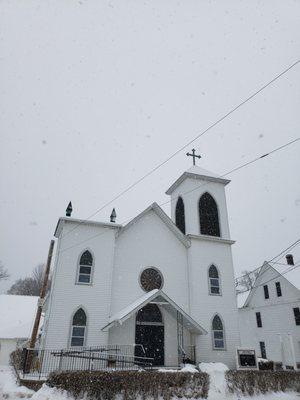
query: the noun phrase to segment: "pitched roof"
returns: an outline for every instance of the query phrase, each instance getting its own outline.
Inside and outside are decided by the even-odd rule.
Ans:
[[[74,223],[78,225],[84,225],[97,226],[106,228],[110,228],[114,229],[123,227],[122,226],[122,225],[114,223],[107,222],[103,222],[88,220],[77,219],[69,217],[60,217],[58,221],[55,229],[54,236],[58,238],[62,230],[63,224],[66,223]]]
[[[183,234],[169,217],[155,201],[153,204],[152,204],[134,218],[119,231],[119,234],[121,234],[134,224],[140,219],[144,216],[151,211],[153,211],[162,221],[171,231],[183,244],[186,247],[190,247],[191,243],[187,236]]]
[[[166,192],[167,195],[170,195],[185,179],[189,178],[207,181],[220,183],[226,185],[231,181],[216,174],[197,166],[192,166],[192,167],[181,175],[169,188]]]
[[[251,290],[237,295],[237,300],[239,308],[247,307],[253,297],[255,293],[257,288],[268,282],[260,282],[262,274],[267,270],[273,270],[277,274],[274,279],[281,277],[287,280],[293,286],[300,291],[299,283],[300,281],[300,272],[297,266],[286,265],[286,269],[284,270],[282,269],[282,265],[276,265],[275,263],[271,265],[269,262],[265,261],[259,271],[259,273],[256,278],[252,289]]]
[[[10,295],[2,294],[0,297],[0,339],[15,338],[20,338],[25,339],[29,338],[33,324],[35,316],[38,301],[38,297],[34,296],[30,296]]]
[[[102,330],[106,330],[117,324],[121,324],[129,318],[140,309],[149,303],[155,303],[155,300],[163,308],[167,309],[168,312],[172,314],[175,319],[177,317],[177,313],[181,313],[183,325],[190,331],[194,333],[201,334],[205,334],[208,332],[203,328],[191,317],[184,311],[171,299],[161,290],[155,289],[145,294],[120,311],[109,318],[107,325],[102,328]]]

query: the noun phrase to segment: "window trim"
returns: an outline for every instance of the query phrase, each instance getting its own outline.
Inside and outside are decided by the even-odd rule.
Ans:
[[[92,286],[93,284],[94,273],[95,261],[95,257],[93,251],[89,248],[85,248],[79,255],[77,261],[77,269],[75,285]],[[91,255],[92,257],[92,261],[90,277],[90,282],[80,282],[79,280],[79,276],[82,275],[89,275],[87,274],[80,274],[80,267],[85,265],[81,265],[80,262],[80,260],[82,256],[87,250]]]
[[[227,349],[226,336],[225,325],[223,319],[219,313],[215,313],[212,318],[211,321],[210,326],[211,332],[212,346],[212,350],[215,351],[226,351]],[[224,347],[220,348],[219,347],[215,347],[215,343],[214,332],[221,332],[221,330],[214,330],[213,327],[213,321],[216,316],[218,316],[220,319],[222,323],[223,331],[222,329],[223,335],[223,339]]]
[[[214,195],[212,195],[210,191],[205,191],[200,194],[197,205],[198,210],[197,211],[198,215],[198,219],[199,235],[210,236],[208,237],[219,238],[223,238],[223,235],[221,223],[219,206],[217,201],[216,200]],[[201,228],[200,209],[200,201],[202,196],[207,193],[214,199],[217,209],[218,219],[219,227],[219,231],[220,235],[218,236],[209,235],[203,234],[201,232]]]
[[[280,281],[276,281],[278,282],[275,282],[275,285],[277,297],[282,297],[282,292],[281,285]]]
[[[222,296],[222,292],[221,277],[220,270],[216,264],[215,263],[211,263],[208,268],[207,270],[208,284],[208,291],[209,295],[214,296]],[[212,293],[211,290],[212,285],[211,284],[211,279],[218,279],[219,287],[219,293]],[[210,269],[213,265],[217,270],[218,274],[218,278],[210,278],[209,273]]]
[[[263,285],[264,295],[264,299],[267,300],[271,297],[270,296],[268,285]],[[267,298],[266,295],[266,291],[267,293]]]
[[[160,269],[158,267],[154,266],[142,266],[140,271],[138,279],[139,285],[143,292],[144,293],[148,293],[150,292],[146,292],[142,285],[141,281],[141,277],[143,273],[146,269],[153,269],[157,271],[160,274],[162,282],[161,287],[159,290],[162,290],[164,286],[164,276]]]
[[[260,354],[262,359],[267,359],[266,345],[265,341],[259,341],[260,350]],[[262,350],[262,343],[264,347],[264,353],[265,357],[263,357]]]
[[[68,340],[70,349],[71,348],[81,348],[86,346],[87,335],[88,333],[88,319],[89,321],[88,314],[86,309],[83,305],[79,305],[72,314],[71,316],[69,334],[69,340]],[[84,327],[84,336],[83,346],[72,346],[73,328],[74,327],[78,327],[80,326],[74,325],[73,326],[73,321],[74,317],[78,310],[80,310],[81,308],[84,312],[86,317],[86,324]],[[82,326],[79,327],[83,327],[83,326]]]
[[[293,307],[293,312],[295,324],[296,326],[300,326],[300,307]],[[297,309],[297,314],[298,314],[296,317],[296,311]]]
[[[263,326],[261,312],[257,312],[255,313],[256,317],[256,322],[257,328],[262,328]]]

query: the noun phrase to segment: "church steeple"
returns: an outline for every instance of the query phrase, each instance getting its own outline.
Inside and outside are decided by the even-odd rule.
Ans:
[[[180,230],[185,234],[202,235],[229,239],[229,232],[225,192],[225,187],[230,181],[214,173],[208,171],[199,166],[193,165],[176,180],[165,193],[171,196],[171,209],[172,219]]]

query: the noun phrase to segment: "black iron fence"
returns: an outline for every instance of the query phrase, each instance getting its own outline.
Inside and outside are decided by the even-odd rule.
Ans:
[[[145,356],[135,356],[135,347],[140,345],[106,345],[104,346],[94,347],[74,348],[57,350],[41,349],[30,349],[24,348],[20,360],[19,365],[14,367],[18,370],[20,378],[35,379],[45,379],[51,372],[58,371],[101,371],[143,369],[151,369],[152,365],[153,359]]]

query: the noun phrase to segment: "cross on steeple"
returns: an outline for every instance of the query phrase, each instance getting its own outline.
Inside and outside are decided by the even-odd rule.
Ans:
[[[200,155],[196,155],[195,153],[195,149],[192,149],[192,154],[188,152],[188,153],[185,154],[188,156],[194,157],[193,158],[193,165],[196,165],[196,161],[195,163],[196,158],[199,158],[200,160],[201,156]]]

